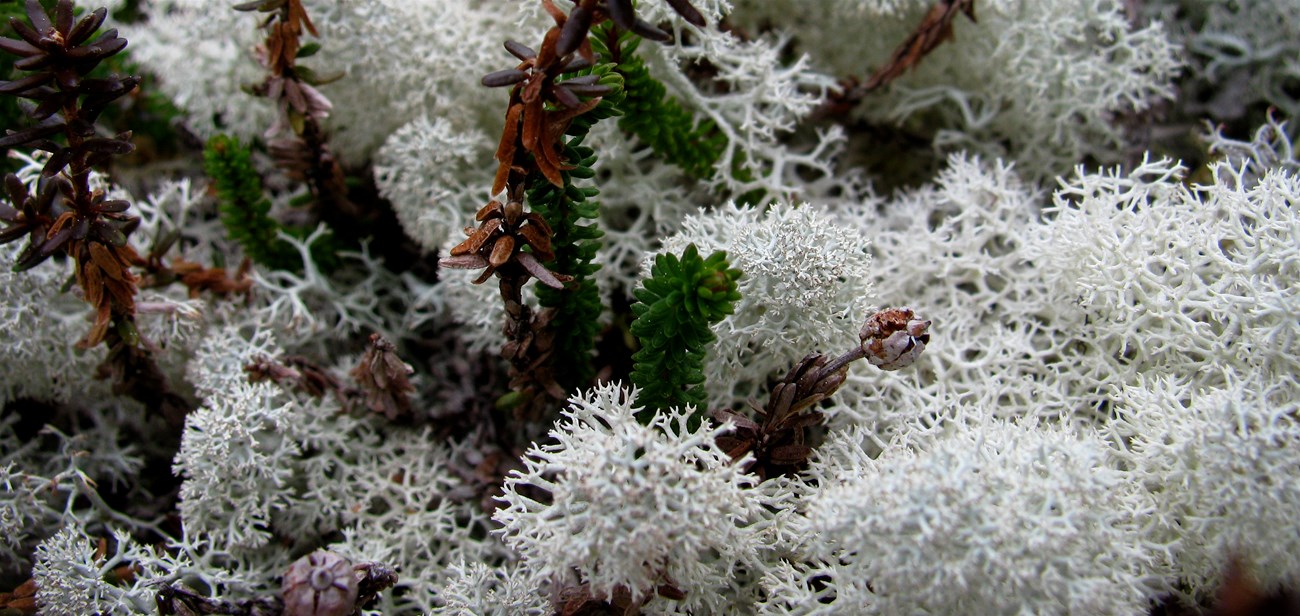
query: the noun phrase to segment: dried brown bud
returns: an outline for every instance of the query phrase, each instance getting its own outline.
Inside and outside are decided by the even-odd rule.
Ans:
[[[369,609],[371,605],[378,597],[379,593],[395,585],[399,579],[398,573],[389,566],[376,562],[366,562],[354,566],[354,571],[358,579],[358,588],[357,609]]]
[[[918,318],[910,308],[889,308],[878,312],[869,317],[860,331],[859,335],[863,352],[870,363],[884,370],[896,370],[910,365],[918,359],[930,339],[928,332],[931,321]]]
[[[358,582],[351,562],[338,554],[323,550],[318,550],[295,561],[285,574],[282,585],[282,592],[284,603],[284,616],[345,616],[353,612],[358,594]]]
[[[382,413],[391,420],[410,413],[411,407],[409,395],[416,390],[407,377],[415,371],[412,367],[401,360],[396,353],[396,347],[389,341],[378,334],[371,334],[369,347],[351,373],[366,393],[366,404],[373,411]]]

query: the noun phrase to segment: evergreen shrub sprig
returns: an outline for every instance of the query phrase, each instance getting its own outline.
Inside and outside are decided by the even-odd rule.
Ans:
[[[707,344],[716,339],[709,327],[733,312],[735,302],[741,298],[736,283],[742,272],[729,268],[726,252],[717,251],[706,258],[701,258],[695,245],[690,244],[680,258],[670,254],[658,255],[650,275],[634,293],[638,303],[631,306],[635,317],[630,329],[641,344],[641,349],[634,354],[631,381],[642,390],[639,399],[649,408],[661,408],[695,406],[700,414],[706,401],[703,366]]]
[[[189,408],[185,400],[170,390],[150,348],[136,327],[136,300],[140,278],[130,269],[142,260],[127,240],[140,221],[129,213],[130,202],[109,198],[108,192],[90,181],[94,169],[134,150],[129,130],[110,137],[101,135],[96,122],[109,106],[135,89],[141,79],[133,76],[93,76],[96,67],[128,46],[115,29],[100,30],[107,17],[107,8],[99,8],[77,19],[72,0],[60,0],[49,10],[37,0],[29,0],[24,4],[27,20],[10,18],[9,25],[18,38],[0,37],[0,51],[18,57],[12,67],[27,74],[0,83],[0,93],[24,99],[36,104],[25,114],[37,124],[14,130],[0,138],[0,150],[18,146],[49,153],[33,191],[13,173],[4,178],[10,204],[0,204],[1,244],[27,238],[27,244],[17,257],[14,270],[28,270],[57,255],[67,256],[75,265],[75,281],[96,314],[90,330],[77,344],[81,349],[104,345],[109,349],[98,373],[113,378],[115,393],[130,395],[151,411],[178,425]]]
[[[137,277],[128,269],[139,258],[127,242],[127,236],[138,224],[138,219],[128,214],[129,202],[109,198],[104,189],[91,187],[92,169],[134,149],[129,131],[108,138],[99,134],[95,122],[109,105],[135,88],[140,78],[128,76],[88,77],[103,60],[121,51],[128,44],[113,28],[95,36],[108,14],[104,8],[76,20],[71,0],[61,0],[51,12],[34,0],[26,2],[27,23],[12,17],[9,23],[19,39],[0,38],[0,51],[19,57],[12,66],[29,74],[0,83],[0,92],[36,103],[26,114],[36,125],[9,131],[0,140],[0,148],[25,147],[50,153],[33,192],[12,173],[4,179],[11,205],[0,206],[0,218],[7,226],[0,234],[0,244],[27,238],[14,269],[27,270],[60,253],[71,256],[76,264],[76,277],[86,300],[97,308],[95,324],[79,346],[91,348],[113,335],[136,345],[139,338],[134,326]]]
[[[253,261],[273,269],[292,271],[302,269],[301,257],[292,245],[277,236],[280,230],[299,236],[294,230],[286,229],[270,216],[271,202],[264,195],[260,176],[253,167],[249,150],[235,139],[224,135],[216,135],[207,142],[204,153],[204,169],[213,182],[218,198],[220,219],[230,235]],[[324,270],[332,269],[335,259],[332,243],[326,240],[311,245],[313,261]]]
[[[690,176],[700,179],[709,178],[725,146],[726,138],[710,120],[699,120],[676,100],[668,95],[665,86],[652,77],[642,58],[635,54],[643,38],[620,28],[608,21],[594,28],[590,39],[594,51],[606,61],[615,63],[615,71],[623,77],[625,96],[619,107],[622,114],[618,124],[621,129],[636,136],[650,146],[655,154],[684,170]]]
[[[631,0],[609,0],[599,8],[595,0],[577,2],[568,14],[548,0],[542,6],[555,22],[536,51],[515,40],[506,40],[504,49],[519,61],[515,66],[484,75],[480,82],[487,87],[510,87],[510,101],[496,155],[498,164],[491,193],[508,195],[505,206],[494,200],[479,211],[477,228],[467,228],[468,240],[452,248],[439,266],[483,270],[476,284],[496,275],[505,309],[507,342],[501,353],[511,364],[511,387],[529,405],[516,407],[516,416],[542,416],[546,402],[533,394],[545,391],[553,402],[565,399],[565,390],[556,379],[558,363],[570,360],[559,372],[571,372],[563,379],[579,385],[590,357],[599,303],[595,287],[579,281],[576,294],[552,296],[543,300],[554,305],[535,315],[522,301],[522,288],[531,276],[558,290],[574,279],[568,274],[548,269],[539,262],[544,252],[550,262],[570,261],[575,271],[586,277],[596,270],[591,263],[598,231],[579,221],[596,217],[596,206],[583,203],[596,192],[573,186],[572,178],[593,177],[594,152],[577,149],[593,122],[614,112],[606,96],[620,94],[622,78],[608,69],[582,73],[600,62],[589,41],[590,29],[607,19],[646,38],[669,41],[670,34],[636,17]],[[687,0],[673,0],[670,5],[689,22],[703,26],[703,19]],[[569,237],[557,239],[553,227],[569,227]],[[549,208],[550,222],[538,211]],[[553,259],[550,253],[563,251],[568,254]],[[523,200],[536,190],[526,209]],[[567,347],[557,353],[556,340]],[[555,190],[538,188],[546,182]],[[533,201],[551,201],[540,207]]]
[[[591,361],[599,328],[598,319],[603,309],[598,287],[593,276],[601,266],[594,262],[603,234],[593,222],[599,217],[599,204],[591,199],[600,193],[597,187],[577,187],[573,180],[594,178],[595,150],[581,144],[594,124],[600,120],[618,115],[618,106],[622,99],[622,78],[606,64],[565,75],[568,79],[597,75],[597,84],[610,90],[596,107],[575,119],[567,130],[561,148],[565,161],[571,161],[572,168],[562,170],[563,188],[551,184],[538,172],[528,193],[528,201],[535,212],[542,216],[553,230],[552,245],[556,259],[548,266],[555,272],[574,277],[563,290],[542,286],[535,287],[541,306],[556,309],[551,325],[565,335],[555,337],[555,376],[563,387],[586,386],[593,373]]]

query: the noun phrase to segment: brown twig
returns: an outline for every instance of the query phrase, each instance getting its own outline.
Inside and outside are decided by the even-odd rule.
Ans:
[[[931,9],[908,37],[894,51],[887,62],[875,71],[861,87],[865,93],[886,85],[917,65],[926,56],[941,44],[953,38],[953,21],[959,13],[964,13],[972,22],[976,21],[974,10],[974,0],[940,0]]]
[[[889,59],[872,73],[865,82],[856,77],[850,76],[841,81],[838,94],[832,95],[821,111],[822,115],[832,116],[841,114],[852,108],[868,94],[887,85],[918,65],[922,59],[944,42],[953,39],[953,22],[958,14],[964,14],[973,22],[977,21],[974,10],[975,0],[938,0],[909,36],[893,51]]]
[[[849,364],[863,358],[884,370],[896,370],[912,364],[921,354],[930,338],[928,331],[931,321],[918,318],[911,309],[896,308],[879,311],[867,319],[859,334],[860,345],[834,359],[818,353],[806,355],[771,390],[767,403],[761,409],[756,407],[758,422],[728,409],[712,411],[717,422],[732,422],[736,427],[730,434],[719,437],[718,444],[736,461],[752,452],[753,458],[746,470],[764,479],[774,476],[792,474],[802,468],[811,456],[812,449],[806,442],[806,430],[823,422],[824,416],[813,407],[835,393],[846,379]]]

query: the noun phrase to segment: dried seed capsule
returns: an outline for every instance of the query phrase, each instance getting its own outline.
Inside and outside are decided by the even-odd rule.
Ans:
[[[868,362],[884,370],[896,370],[910,365],[918,359],[930,339],[928,331],[931,321],[917,318],[913,311],[907,308],[893,308],[880,311],[869,317],[860,331],[860,339],[862,347]]]
[[[318,550],[295,561],[286,572],[282,584],[282,592],[284,603],[284,616],[345,616],[353,612],[358,594],[358,584],[351,561],[337,554],[323,550]]]

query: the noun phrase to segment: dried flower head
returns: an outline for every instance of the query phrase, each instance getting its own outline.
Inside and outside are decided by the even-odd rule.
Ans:
[[[357,365],[350,373],[360,384],[366,395],[366,404],[372,411],[384,414],[390,421],[410,413],[412,406],[408,395],[416,390],[408,378],[415,370],[396,355],[396,346],[378,333],[370,335],[368,348]]]
[[[282,591],[284,603],[284,616],[346,616],[353,612],[358,594],[358,581],[351,562],[338,554],[323,550],[318,550],[297,560],[290,567],[283,578]]]
[[[522,202],[513,198],[504,205],[494,199],[478,211],[475,219],[482,222],[479,227],[466,227],[467,239],[450,250],[450,257],[440,260],[440,266],[467,269],[486,268],[474,283],[482,283],[500,268],[512,263],[517,264],[529,275],[554,288],[561,288],[571,277],[554,273],[546,269],[541,262],[554,259],[551,244],[552,229],[540,215],[524,211]],[[531,252],[521,250],[526,246],[531,248]]]
[[[859,334],[863,350],[869,363],[885,370],[895,370],[911,365],[919,358],[930,338],[928,331],[931,321],[918,319],[910,308],[892,308],[877,312],[867,319]]]

